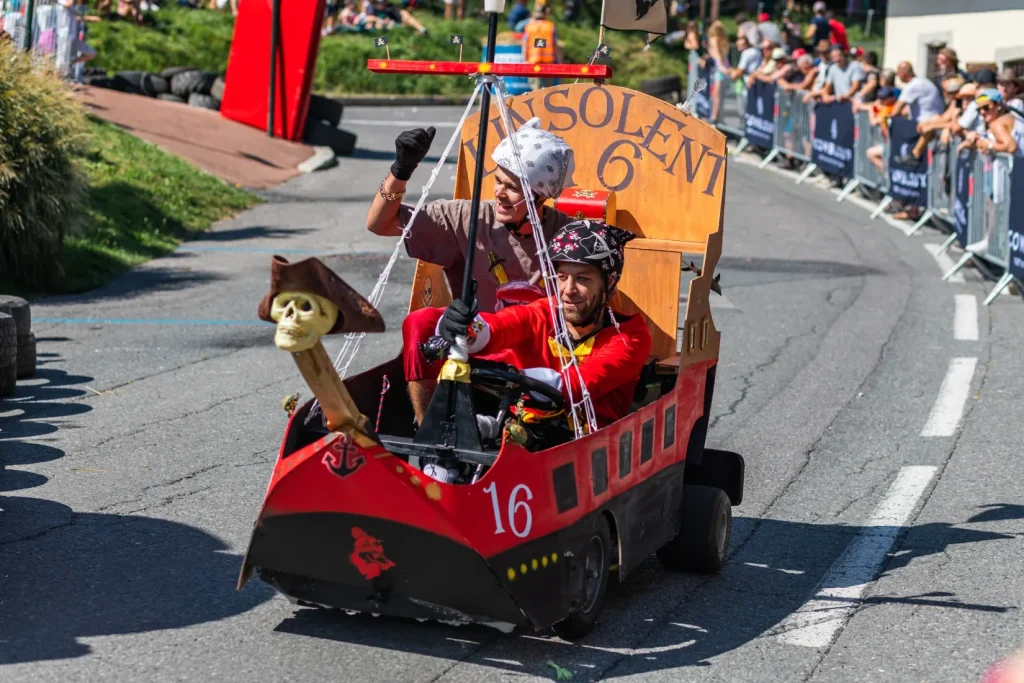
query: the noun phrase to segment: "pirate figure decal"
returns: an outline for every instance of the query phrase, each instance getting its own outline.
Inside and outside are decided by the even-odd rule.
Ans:
[[[362,575],[365,579],[370,580],[377,578],[384,572],[396,566],[394,562],[385,556],[382,542],[367,533],[359,527],[353,527],[351,531],[354,541],[354,548],[349,557],[350,561]]]

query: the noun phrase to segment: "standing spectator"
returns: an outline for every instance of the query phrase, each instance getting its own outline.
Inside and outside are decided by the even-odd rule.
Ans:
[[[915,75],[912,65],[905,61],[898,64],[897,69],[897,77],[907,85],[903,89],[892,115],[897,116],[908,112],[910,118],[919,124],[942,115],[946,107],[938,87],[931,81],[924,77]],[[909,165],[915,165],[923,155],[927,142],[921,145],[920,140],[912,153],[895,159],[899,163]]]
[[[831,51],[832,62],[826,80],[825,94],[821,98],[823,102],[844,102],[849,100],[857,94],[865,80],[863,69],[859,61],[850,61],[845,50],[838,44],[833,44]]]
[[[524,40],[523,38],[525,62],[533,64],[553,64],[558,62],[557,34],[554,23],[548,19],[548,8],[545,4],[535,8],[532,19],[524,28]],[[553,84],[553,79],[530,78],[529,83],[533,89],[543,88]]]
[[[762,63],[762,56],[760,50],[749,43],[745,35],[741,34],[736,38],[736,45],[739,55],[737,65],[731,69],[730,76],[733,80],[737,80],[753,74]]]
[[[796,58],[796,73],[799,74],[799,78],[794,74],[789,78],[782,81],[778,84],[779,88],[786,91],[803,90],[810,90],[812,87],[817,76],[818,68],[814,64],[814,60],[809,54],[803,53]]]
[[[799,73],[796,65],[789,57],[783,48],[775,47],[772,53],[772,59],[776,63],[776,67],[771,74],[763,77],[758,77],[758,80],[771,83],[783,83],[788,81],[792,77],[795,72]]]
[[[722,22],[717,20],[708,27],[707,44],[707,56],[701,58],[701,66],[706,66],[707,62],[711,61],[713,67],[712,80],[715,85],[710,90],[712,105],[711,121],[718,121],[718,114],[720,109],[722,92],[722,84],[730,72],[728,35]]]
[[[762,60],[760,66],[753,73],[748,76],[747,81],[748,87],[752,85],[755,80],[763,80],[763,77],[769,76],[775,71],[777,64],[773,57],[773,53],[776,45],[767,39],[762,39],[761,46],[761,52]]]
[[[1002,70],[997,80],[998,89],[1004,100],[1005,105],[1010,109],[1023,116],[1024,116],[1024,97],[1021,96],[1024,91],[1024,78],[1018,77],[1012,68],[1007,67]]]
[[[748,19],[745,13],[740,13],[736,15],[737,30],[739,35],[744,35],[751,46],[756,46],[760,44],[761,36],[756,23]]]
[[[854,111],[863,110],[865,106],[874,101],[880,82],[880,71],[877,66],[877,52],[866,52],[858,46],[851,51],[852,55],[859,61],[864,72],[864,84],[855,98]]]
[[[937,85],[941,86],[942,81],[952,76],[958,75],[966,80],[970,77],[966,72],[962,71],[959,67],[958,55],[954,49],[948,47],[944,47],[939,50],[936,56],[937,73],[934,81]]]
[[[836,18],[834,11],[828,9],[826,16],[830,30],[830,42],[835,45],[840,45],[844,52],[849,52],[850,48],[847,37],[845,25]]]
[[[814,15],[803,38],[817,49],[823,41],[827,44],[830,42],[831,32],[831,27],[826,16],[826,4],[821,0],[817,0],[813,6]]]
[[[960,102],[961,113],[957,121],[953,123],[950,130],[953,134],[963,137],[970,132],[983,133],[985,129],[985,124],[978,111],[975,99],[979,88],[975,82],[968,82],[957,92],[956,97]]]
[[[985,134],[968,133],[958,149],[972,148],[982,152],[1014,154],[1018,156],[1024,156],[1024,120],[1008,110],[1000,92],[995,89],[987,89],[977,94],[976,101],[979,113],[985,121],[986,129]]]
[[[510,29],[514,31],[520,31],[519,24],[530,18],[530,12],[527,6],[526,0],[516,0],[508,15],[507,23]],[[446,5],[446,19],[448,19],[447,12],[448,5]]]
[[[770,15],[765,12],[759,15],[758,31],[763,39],[768,39],[777,46],[781,46],[783,42],[779,27],[772,21]]]

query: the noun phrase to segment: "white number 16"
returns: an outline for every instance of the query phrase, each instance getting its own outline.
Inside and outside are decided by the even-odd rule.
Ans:
[[[523,538],[529,535],[532,525],[532,510],[526,501],[532,500],[533,496],[529,488],[524,484],[520,484],[514,487],[509,497],[507,513],[509,528],[516,537]],[[496,529],[495,534],[500,534],[505,532],[502,522],[501,512],[499,504],[499,495],[496,488],[496,484],[492,482],[489,486],[482,490],[486,493],[490,493]],[[525,511],[525,520],[521,529],[516,526],[516,515],[521,509]],[[521,491],[525,494],[525,500],[517,500]]]

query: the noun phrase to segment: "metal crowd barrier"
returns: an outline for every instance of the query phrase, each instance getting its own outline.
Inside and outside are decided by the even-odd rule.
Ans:
[[[963,254],[958,262],[942,278],[947,280],[967,264],[977,259],[1003,269],[1004,273],[983,303],[987,306],[1014,278],[1009,272],[1009,231],[1011,175],[1015,160],[1012,155],[999,153],[995,155],[979,153],[975,158],[973,172],[974,190],[968,210],[968,220],[967,243]],[[968,251],[966,247],[984,242],[984,247]]]
[[[841,202],[857,187],[861,185],[881,192],[886,194],[888,187],[888,167],[889,145],[888,138],[884,136],[880,127],[871,125],[868,112],[861,111],[855,113],[854,170],[854,176],[844,188],[836,201]],[[881,171],[872,163],[867,154],[868,150],[879,145],[883,147],[883,167]]]
[[[956,142],[945,144],[936,139],[928,146],[928,194],[926,210],[907,235],[912,235],[931,219],[937,218],[950,225],[954,222],[953,214],[955,197],[954,188],[957,161]],[[940,247],[940,252],[944,253],[956,240],[955,230]]]
[[[779,154],[808,164],[797,181],[798,185],[812,173],[816,166],[811,160],[811,138],[813,130],[811,124],[811,108],[803,104],[802,99],[806,92],[802,90],[792,91],[776,89],[775,127],[773,148],[760,165],[761,170],[767,167]]]
[[[12,39],[16,45],[31,52],[34,59],[46,62],[63,76],[68,77],[72,72],[71,61],[79,55],[73,53],[75,40],[83,32],[84,24],[80,14],[87,9],[80,5],[66,10],[55,0],[0,0],[0,30]]]
[[[741,138],[734,153],[739,153],[749,144],[745,137],[746,117],[746,86],[742,78],[734,79],[724,74],[720,77],[717,73],[713,73],[711,81],[708,85],[708,94],[712,108],[711,115],[707,121],[726,134]],[[698,80],[698,54],[694,51],[689,52],[687,93],[692,94],[693,84]],[[693,114],[699,118],[696,108]]]

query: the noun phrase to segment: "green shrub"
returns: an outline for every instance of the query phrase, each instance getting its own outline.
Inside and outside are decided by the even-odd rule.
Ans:
[[[75,158],[85,143],[85,116],[81,106],[74,100],[56,74],[35,66],[8,41],[0,41],[0,282],[25,287],[34,287],[51,278],[59,268],[58,258],[64,236],[77,228],[80,222],[84,183]]]

